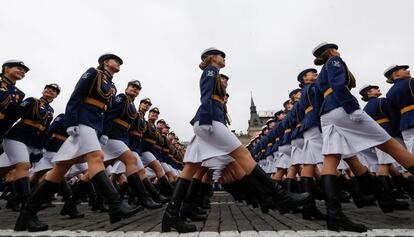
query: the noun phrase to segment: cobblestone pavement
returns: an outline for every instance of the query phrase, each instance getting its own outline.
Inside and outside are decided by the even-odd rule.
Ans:
[[[212,209],[209,214],[208,219],[204,222],[195,222],[200,232],[186,234],[181,236],[200,236],[204,237],[217,236],[234,237],[238,236],[247,237],[259,236],[270,237],[287,236],[291,237],[300,236],[399,236],[414,236],[414,211],[399,211],[384,215],[377,206],[358,209],[351,203],[343,204],[344,212],[355,221],[364,224],[372,230],[361,234],[346,232],[331,232],[325,230],[325,221],[311,221],[303,220],[300,214],[289,214],[281,215],[277,212],[272,211],[268,214],[262,214],[259,209],[254,209],[243,204],[233,202],[231,196],[222,192],[216,192],[212,200]],[[58,215],[62,204],[57,203],[55,208],[49,208],[39,213],[39,218],[49,224],[51,231],[38,233],[16,232],[11,231],[18,213],[2,208],[0,212],[0,237],[5,236],[107,236],[143,236],[147,237],[164,236],[180,236],[174,232],[161,234],[161,220],[164,209],[149,211],[145,210],[132,217],[110,225],[106,213],[92,212],[85,203],[78,206],[80,211],[86,214],[86,218],[80,219],[72,219]],[[319,208],[325,212],[324,204],[318,201]],[[3,208],[5,204],[3,200],[0,204]],[[414,210],[414,202],[410,203]]]

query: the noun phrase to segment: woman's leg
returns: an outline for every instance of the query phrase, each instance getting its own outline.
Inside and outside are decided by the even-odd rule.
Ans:
[[[202,163],[186,163],[177,181],[169,203],[165,211],[162,222],[162,232],[170,232],[172,227],[181,233],[192,232],[196,231],[196,226],[191,224],[186,223],[180,216],[181,208],[184,199],[190,185],[193,177],[200,167]]]
[[[410,153],[405,149],[403,145],[401,145],[398,141],[393,138],[382,144],[377,146],[379,149],[387,153],[393,157],[396,161],[409,171],[409,172],[413,174],[414,172],[414,155]]]
[[[151,198],[145,187],[138,174],[137,160],[134,154],[130,151],[125,151],[118,159],[125,164],[126,170],[125,174],[127,177],[128,183],[131,188],[133,193],[131,196],[135,194],[138,198],[138,204],[141,204],[145,208],[149,209],[153,209],[160,208],[162,205],[154,202]]]
[[[327,229],[337,231],[342,230],[360,232],[364,232],[368,230],[364,225],[356,224],[352,222],[343,214],[339,197],[338,185],[337,180],[337,168],[339,164],[341,159],[341,155],[337,154],[333,154],[329,155],[325,155],[322,171],[321,181],[323,190],[325,195],[325,203],[327,207]]]

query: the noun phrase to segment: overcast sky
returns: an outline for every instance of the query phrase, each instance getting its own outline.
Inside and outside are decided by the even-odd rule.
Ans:
[[[382,74],[385,68],[394,63],[414,66],[413,1],[347,0],[302,0],[270,1],[214,0],[207,1],[185,0],[112,1],[102,0],[76,0],[65,1],[47,0],[7,1],[3,0],[0,9],[0,62],[10,59],[21,59],[32,69],[18,85],[28,96],[39,97],[45,83],[56,82],[62,87],[62,92],[52,105],[57,113],[63,112],[67,101],[78,79],[88,68],[97,66],[97,59],[103,52],[114,52],[123,58],[124,64],[114,80],[119,92],[123,91],[128,80],[139,79],[143,87],[139,99],[149,97],[161,111],[160,118],[164,118],[182,140],[189,140],[193,134],[189,123],[199,105],[200,53],[205,49],[213,46],[227,52],[226,67],[221,72],[230,76],[228,91],[230,95],[229,112],[233,120],[231,128],[237,131],[247,131],[251,90],[258,110],[279,110],[283,101],[287,99],[288,91],[297,86],[296,76],[303,69],[313,66],[312,48],[324,41],[337,43],[342,56],[357,79],[357,88],[353,90],[353,95],[358,95],[359,88],[365,84],[374,83],[380,85],[384,93],[390,88]]]

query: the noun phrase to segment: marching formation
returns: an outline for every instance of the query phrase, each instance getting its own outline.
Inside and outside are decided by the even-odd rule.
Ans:
[[[314,199],[326,200],[327,214],[321,213],[317,208],[314,200],[307,202],[300,211],[296,208],[288,210],[294,212],[302,212],[303,219],[326,219],[328,230],[344,230],[362,232],[368,230],[364,225],[352,222],[342,211],[341,202],[351,198],[358,208],[378,203],[382,212],[387,213],[396,210],[407,210],[410,203],[396,199],[407,198],[406,194],[414,201],[414,152],[413,147],[414,105],[413,82],[407,65],[394,65],[386,69],[384,73],[387,82],[393,84],[386,97],[382,97],[379,87],[375,85],[368,85],[361,88],[359,93],[367,103],[362,110],[357,100],[350,92],[356,85],[356,79],[340,56],[337,44],[323,43],[315,48],[313,53],[315,57],[314,64],[322,66],[319,73],[315,68],[308,68],[298,74],[299,88],[292,90],[289,94],[289,99],[283,105],[284,109],[277,112],[274,118],[267,121],[260,134],[249,143],[248,148],[256,161],[274,181],[285,187],[287,191],[294,193],[306,192],[311,193]]]
[[[119,56],[107,53],[98,58],[98,68],[89,68],[78,81],[63,113],[54,118],[51,102],[60,94],[60,87],[54,83],[46,85],[40,99],[32,97],[24,99],[25,94],[16,87],[16,82],[24,78],[29,69],[23,62],[15,60],[6,61],[2,66],[0,100],[0,128],[2,143],[2,153],[0,157],[0,173],[8,185],[2,196],[8,200],[7,207],[20,212],[14,230],[42,231],[48,229],[48,225],[38,219],[37,213],[48,206],[58,191],[66,202],[59,213],[74,218],[86,218],[75,207],[88,196],[92,209],[109,213],[110,224],[129,217],[144,209],[155,209],[167,204],[162,221],[162,232],[175,230],[181,233],[196,231],[196,226],[188,222],[206,220],[210,206],[209,200],[214,182],[219,182],[236,200],[261,209],[264,214],[271,209],[282,213],[301,212],[304,220],[326,220],[328,230],[366,232],[365,225],[353,222],[342,212],[341,203],[351,198],[358,208],[377,203],[383,213],[408,209],[410,203],[399,200],[407,195],[414,200],[414,83],[406,65],[394,65],[385,70],[384,75],[388,83],[394,84],[385,97],[381,97],[379,86],[369,85],[361,88],[360,93],[366,105],[362,110],[356,98],[349,91],[356,86],[356,79],[340,56],[337,44],[322,43],[313,50],[314,64],[322,66],[319,73],[314,67],[303,70],[297,77],[300,87],[291,91],[283,107],[262,129],[261,133],[244,147],[228,127],[231,121],[227,108],[229,77],[219,72],[225,65],[226,53],[215,48],[208,48],[201,54],[200,105],[191,122],[195,134],[186,148],[163,119],[158,119],[161,110],[153,106],[149,98],[141,99],[137,108],[134,103],[142,88],[138,80],[130,81],[123,92],[118,94],[113,79],[123,62]],[[325,200],[327,214],[318,211],[315,199]],[[127,192],[129,201],[124,201]]]
[[[134,103],[142,88],[138,80],[129,81],[123,92],[118,94],[113,79],[114,74],[118,72],[123,62],[121,58],[113,54],[105,54],[98,58],[99,67],[89,68],[78,81],[66,107],[65,113],[55,117],[51,104],[60,92],[60,87],[54,83],[46,85],[39,100],[33,97],[24,99],[25,94],[16,87],[16,82],[24,78],[29,69],[23,62],[16,60],[6,61],[2,66],[0,100],[0,127],[2,142],[2,148],[0,158],[0,172],[7,185],[1,196],[7,200],[7,207],[20,212],[14,230],[42,231],[48,229],[48,225],[37,218],[37,212],[50,205],[57,191],[61,194],[65,203],[59,215],[68,215],[72,218],[84,218],[83,214],[78,211],[76,206],[88,196],[92,209],[109,213],[110,222],[114,223],[140,211],[144,208],[151,209],[159,208],[170,199],[173,189],[173,184],[183,165],[182,160],[186,149],[164,119],[158,119],[160,111],[157,107],[153,107],[150,98],[141,99],[137,109]],[[129,192],[128,204],[123,201],[124,192]]]

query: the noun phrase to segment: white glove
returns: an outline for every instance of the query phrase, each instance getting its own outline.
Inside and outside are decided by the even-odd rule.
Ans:
[[[44,156],[46,153],[46,149],[42,149],[41,152]]]
[[[99,139],[99,140],[102,145],[106,145],[109,139],[108,136],[104,135],[102,135]]]
[[[79,126],[70,126],[72,127],[68,127],[66,131],[70,136],[75,136],[79,135]]]
[[[350,118],[353,122],[357,122],[358,123],[362,121],[364,117],[363,115],[363,111],[359,109],[360,110],[356,110],[350,114],[349,115]]]
[[[213,132],[213,126],[211,125],[200,125],[200,128],[205,131],[209,131],[207,132],[211,133]]]
[[[32,154],[37,155],[42,154],[42,150],[40,149],[34,148],[32,152]]]

